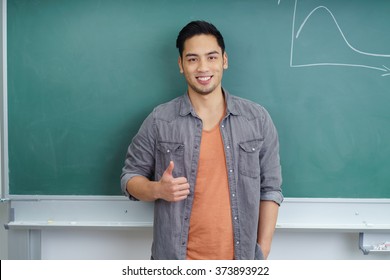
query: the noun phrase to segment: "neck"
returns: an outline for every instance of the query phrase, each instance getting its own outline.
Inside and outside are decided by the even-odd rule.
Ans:
[[[222,90],[222,88],[220,88],[208,94],[201,94],[197,93],[190,89],[188,90],[188,94],[191,102],[197,114],[201,114],[201,112],[208,111],[212,111],[224,106],[224,96]]]
[[[188,92],[191,102],[197,114],[202,121],[204,130],[209,130],[217,125],[225,113],[225,101],[223,93],[221,88],[207,95],[203,95],[190,91]]]

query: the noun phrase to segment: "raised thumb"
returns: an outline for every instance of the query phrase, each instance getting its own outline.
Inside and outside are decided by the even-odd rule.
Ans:
[[[172,176],[172,174],[174,167],[174,162],[172,161],[171,160],[167,168],[164,173],[164,174]]]

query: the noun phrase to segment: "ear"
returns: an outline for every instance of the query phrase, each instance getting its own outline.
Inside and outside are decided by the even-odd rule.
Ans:
[[[178,60],[178,64],[180,71],[180,73],[184,73],[184,70],[183,69],[181,56],[179,54]]]
[[[223,59],[223,67],[224,69],[228,69],[228,57],[226,52],[224,52]]]

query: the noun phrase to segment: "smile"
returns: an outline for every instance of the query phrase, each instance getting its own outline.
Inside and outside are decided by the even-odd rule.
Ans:
[[[205,82],[209,81],[212,77],[213,76],[200,76],[202,77],[197,77],[195,78],[201,82]]]

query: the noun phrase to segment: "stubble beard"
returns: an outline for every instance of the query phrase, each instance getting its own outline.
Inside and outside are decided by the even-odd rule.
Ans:
[[[195,86],[196,85],[189,84],[189,87],[196,93],[200,95],[201,95],[205,96],[210,94],[218,87],[215,85],[209,88],[203,88]]]

